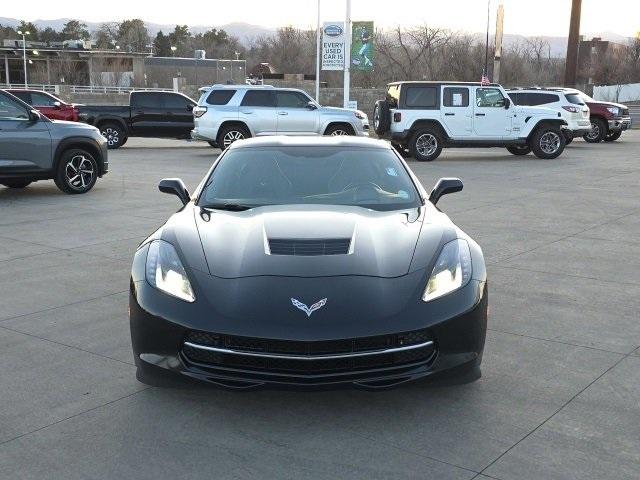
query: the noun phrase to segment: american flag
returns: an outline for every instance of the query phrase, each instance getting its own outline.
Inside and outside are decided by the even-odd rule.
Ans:
[[[481,85],[484,86],[490,85],[491,82],[485,72],[483,71],[481,79]]]

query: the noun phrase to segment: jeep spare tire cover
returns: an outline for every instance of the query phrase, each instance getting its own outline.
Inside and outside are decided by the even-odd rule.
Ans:
[[[390,127],[390,111],[388,103],[384,100],[379,100],[375,103],[373,119],[375,134],[382,135],[388,131]]]

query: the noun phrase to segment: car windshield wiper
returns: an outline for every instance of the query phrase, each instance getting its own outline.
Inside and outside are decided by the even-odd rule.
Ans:
[[[243,204],[231,203],[217,203],[213,204],[200,205],[201,208],[221,210],[234,211],[243,211],[251,209],[255,207],[254,205]]]

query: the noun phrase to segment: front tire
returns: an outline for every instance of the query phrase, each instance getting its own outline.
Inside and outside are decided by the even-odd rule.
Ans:
[[[510,145],[505,148],[512,154],[518,156],[523,156],[529,154],[532,150],[532,148],[528,145]]]
[[[216,143],[221,150],[226,150],[230,145],[236,141],[252,137],[251,134],[247,128],[243,126],[237,126],[231,125],[223,128],[220,132]]]
[[[583,136],[584,140],[590,143],[598,143],[605,139],[607,132],[607,124],[603,120],[598,118],[591,119],[591,131]]]
[[[610,132],[605,136],[604,141],[607,142],[613,142],[619,139],[622,133],[622,130],[618,130],[616,131]]]
[[[106,123],[101,125],[99,129],[101,134],[107,141],[107,145],[108,149],[116,149],[122,146],[126,141],[126,135],[122,127],[115,123]]]
[[[85,150],[79,149],[70,149],[63,153],[58,164],[54,181],[58,188],[62,191],[68,194],[82,194],[87,192],[92,189],[96,182],[98,175],[98,166],[96,161],[91,154]]]
[[[20,180],[17,179],[13,180],[6,180],[0,183],[3,185],[8,188],[17,189],[21,189],[26,187],[30,184],[33,183],[29,180]]]
[[[348,125],[336,124],[338,125],[332,125],[327,128],[324,134],[326,136],[351,136],[356,135],[352,127]]]
[[[563,152],[565,145],[565,137],[561,130],[556,127],[550,126],[545,127],[543,126],[536,131],[531,140],[530,145],[534,154],[539,158],[544,159],[555,159]]]
[[[414,158],[419,161],[433,161],[439,156],[442,150],[442,140],[440,134],[436,131],[432,129],[419,129],[413,135],[409,144],[409,151]]]

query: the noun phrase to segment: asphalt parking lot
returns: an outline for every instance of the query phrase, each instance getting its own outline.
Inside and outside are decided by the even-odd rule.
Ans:
[[[482,379],[469,385],[446,386],[420,382],[380,393],[349,390],[310,392],[268,390],[240,393],[211,388],[152,388],[136,382],[128,329],[127,304],[130,263],[135,246],[180,206],[177,198],[159,193],[156,184],[163,177],[181,177],[190,189],[196,186],[218,152],[202,143],[131,139],[124,148],[110,154],[111,170],[87,196],[66,196],[51,182],[39,182],[22,191],[0,190],[0,479],[153,479],[376,478],[457,479],[490,478],[506,480],[549,479],[640,479],[640,191],[640,131],[627,132],[618,143],[590,145],[578,139],[556,161],[512,156],[502,149],[448,150],[435,163],[409,163],[428,189],[442,176],[459,176],[466,184],[463,192],[445,197],[438,205],[483,247],[489,270],[490,310]]]

